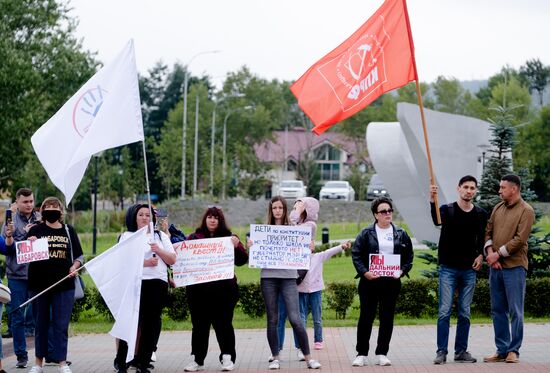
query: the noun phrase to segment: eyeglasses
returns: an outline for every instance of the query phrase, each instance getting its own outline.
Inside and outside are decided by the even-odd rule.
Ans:
[[[209,209],[211,209],[216,208],[214,209],[222,210],[222,207],[217,205],[210,205],[206,207]]]
[[[387,210],[382,210],[376,212],[379,214],[388,214],[388,215],[393,213],[393,209],[385,209]]]

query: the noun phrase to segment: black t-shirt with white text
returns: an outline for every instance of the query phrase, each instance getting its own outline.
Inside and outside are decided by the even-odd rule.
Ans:
[[[67,232],[64,225],[60,228],[52,228],[42,223],[31,228],[27,237],[48,238],[49,259],[29,263],[28,274],[28,286],[29,290],[40,292],[50,286],[69,274],[69,269],[72,264],[70,248],[72,243],[72,258],[79,258],[82,254],[82,249],[77,235],[72,226],[68,226],[70,234],[70,242],[67,236]],[[74,279],[70,278],[55,287],[52,291],[60,291],[74,289]]]

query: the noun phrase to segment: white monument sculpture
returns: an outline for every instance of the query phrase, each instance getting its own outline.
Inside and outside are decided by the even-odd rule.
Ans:
[[[383,181],[397,209],[411,230],[414,237],[420,242],[424,240],[438,242],[440,230],[433,225],[429,207],[429,188],[430,180],[419,106],[406,103],[398,103],[397,108],[398,122],[381,123],[375,122],[369,124],[366,133],[366,140],[369,153],[373,166]],[[434,173],[439,190],[439,204],[455,201],[457,197],[456,188],[461,177],[469,174],[475,176],[480,181],[486,151],[490,146],[489,142],[490,134],[488,122],[473,118],[429,110],[425,109],[428,136]]]

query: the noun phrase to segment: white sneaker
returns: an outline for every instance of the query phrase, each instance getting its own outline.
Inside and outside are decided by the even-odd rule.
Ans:
[[[305,361],[305,357],[301,350],[302,349],[297,349],[297,357],[299,361]]]
[[[382,366],[391,366],[391,361],[385,356],[387,355],[377,355],[378,360],[376,364]]]
[[[361,355],[357,355],[352,364],[352,366],[361,367],[367,365],[367,356]]]
[[[41,366],[35,365],[30,369],[29,373],[43,373],[43,368]]]
[[[72,373],[72,372],[69,366],[67,365],[60,365],[58,369],[58,373]]]
[[[156,362],[157,360],[156,354],[153,350],[151,357],[151,362]]]
[[[272,370],[276,370],[280,369],[280,365],[279,360],[274,359],[268,366],[268,369]]]
[[[222,355],[222,362],[221,360],[222,371],[233,371],[235,366],[231,359],[231,355],[227,354],[223,354],[225,355]]]
[[[190,363],[184,368],[184,371],[188,372],[192,372],[203,371],[204,369],[204,365],[199,365],[194,361]]]
[[[322,365],[321,365],[319,361],[312,359],[307,362],[307,367],[310,369],[320,369]]]

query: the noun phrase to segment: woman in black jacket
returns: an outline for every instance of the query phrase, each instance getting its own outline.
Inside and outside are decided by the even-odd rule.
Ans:
[[[375,221],[372,225],[366,228],[357,236],[352,251],[352,260],[360,279],[358,289],[360,300],[360,315],[357,328],[357,343],[356,350],[358,354],[353,362],[353,366],[366,366],[372,327],[378,307],[380,324],[376,352],[376,364],[383,366],[392,365],[387,355],[392,334],[396,303],[401,287],[400,278],[407,274],[412,267],[413,255],[411,239],[404,230],[395,226],[392,222],[392,215],[393,211],[392,202],[389,198],[383,197],[374,200],[371,206]],[[369,270],[369,254],[400,255],[400,261],[401,273],[399,277],[382,277]]]
[[[204,371],[204,361],[207,354],[210,326],[213,326],[221,352],[219,356],[222,371],[233,371],[236,356],[235,343],[235,335],[232,323],[234,310],[238,300],[238,291],[236,275],[232,278],[186,286],[186,291],[192,324],[192,353],[195,359],[185,367],[184,371]],[[201,225],[194,233],[188,236],[187,240],[221,237],[230,237],[234,247],[234,264],[240,267],[248,262],[248,254],[237,236],[232,233],[227,226],[224,215],[220,207],[211,205],[203,215]]]

